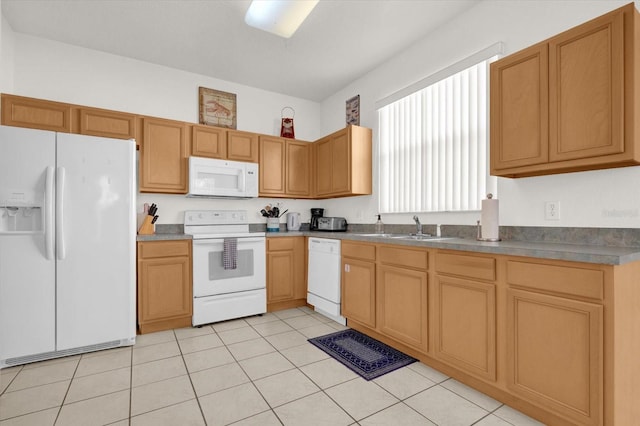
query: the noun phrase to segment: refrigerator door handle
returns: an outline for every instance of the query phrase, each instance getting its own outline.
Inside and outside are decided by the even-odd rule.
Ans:
[[[57,170],[56,189],[56,236],[57,256],[58,260],[62,260],[66,258],[64,235],[64,219],[63,217],[64,207],[63,203],[64,199],[65,175],[66,171],[65,167],[59,166]]]
[[[45,193],[44,220],[45,245],[46,259],[50,260],[54,259],[54,225],[53,221],[54,205],[54,184],[55,178],[54,173],[55,171],[53,166],[49,166],[46,170]]]

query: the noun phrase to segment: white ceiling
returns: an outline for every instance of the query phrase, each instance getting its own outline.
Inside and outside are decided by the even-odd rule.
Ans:
[[[237,83],[319,102],[348,85],[457,15],[474,6],[479,0],[321,0],[304,23],[289,40],[246,26],[244,16],[250,0],[1,0],[3,14],[14,31],[141,60]]]

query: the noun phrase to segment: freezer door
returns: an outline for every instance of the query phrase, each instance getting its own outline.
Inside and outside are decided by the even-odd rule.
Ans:
[[[56,237],[57,259],[57,350],[62,350],[135,337],[135,173],[135,142],[68,134],[57,134],[57,197],[56,212],[57,232]]]
[[[54,231],[53,226],[53,167],[55,163],[55,134],[51,132],[11,127],[0,126],[0,360],[37,354],[55,350],[55,262],[53,254]]]

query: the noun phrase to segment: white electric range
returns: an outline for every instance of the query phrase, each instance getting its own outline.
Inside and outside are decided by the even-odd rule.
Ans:
[[[238,210],[199,210],[197,211],[185,211],[184,225],[185,233],[193,236],[193,313],[192,322],[194,326],[264,313],[266,312],[266,256],[264,232],[250,232],[246,211]]]

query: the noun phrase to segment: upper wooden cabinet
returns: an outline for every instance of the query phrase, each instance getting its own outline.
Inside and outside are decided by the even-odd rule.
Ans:
[[[140,156],[141,160],[139,165],[140,187],[140,192],[187,193],[187,139],[186,135],[187,127],[183,122],[153,118],[144,118],[143,123],[143,137],[140,149]]]
[[[77,113],[78,115],[78,126],[77,133],[88,135],[112,138],[125,139],[136,139],[136,115],[121,112],[91,108],[80,108]]]
[[[632,3],[558,35],[548,40],[495,62],[491,66],[491,173],[498,176],[515,177],[559,173],[640,164],[640,146],[635,116],[640,106],[640,98],[634,89],[640,82],[635,63],[640,57],[640,43],[635,41],[639,15]]]
[[[339,197],[357,195],[369,195],[372,191],[372,134],[371,129],[351,125],[328,136],[316,141],[315,170],[315,194],[317,198]]]
[[[18,96],[2,94],[2,112],[1,117],[3,125],[48,130],[53,131],[71,133],[72,111],[71,105],[57,102]]]
[[[285,138],[266,136],[260,136],[259,160],[259,171],[260,175],[259,192],[260,196],[282,197],[289,198],[309,198],[311,194],[311,144],[306,142],[298,141]]]
[[[235,130],[228,130],[227,135],[227,159],[235,161],[241,161],[258,163],[259,161],[258,142],[259,134]]]
[[[191,155],[194,156],[214,158],[222,159],[226,159],[227,155],[227,130],[223,128],[201,125],[193,125],[191,129]]]

